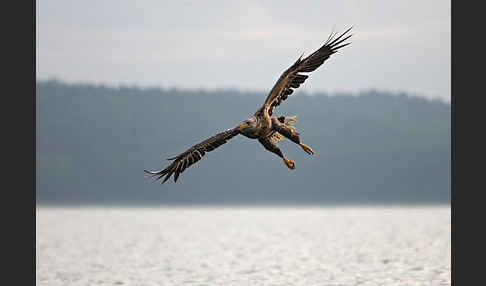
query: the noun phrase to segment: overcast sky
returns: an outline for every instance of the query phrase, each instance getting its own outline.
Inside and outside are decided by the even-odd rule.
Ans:
[[[95,0],[74,1],[55,0],[36,0],[36,70],[38,79],[55,78],[72,82],[88,82],[112,85],[127,85],[193,88],[239,88],[247,90],[269,91],[283,71],[303,53],[307,55],[322,45],[332,31],[341,32],[353,24],[352,44],[342,49],[311,75],[299,90],[334,92],[356,92],[373,88],[395,92],[404,91],[432,98],[440,98],[450,102],[451,36],[451,3],[443,0],[383,1],[174,1],[147,0],[139,1]]]

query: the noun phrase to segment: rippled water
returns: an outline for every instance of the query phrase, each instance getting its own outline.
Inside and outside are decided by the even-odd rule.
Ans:
[[[311,208],[272,207],[250,208],[102,208],[64,208],[38,207],[36,213],[36,285],[451,285],[451,214],[449,206],[435,207],[333,207]]]

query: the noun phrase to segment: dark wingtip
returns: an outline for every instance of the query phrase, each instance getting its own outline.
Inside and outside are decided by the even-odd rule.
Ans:
[[[160,183],[163,184],[170,178],[170,175],[166,175],[166,176],[162,182]]]
[[[346,34],[353,29],[354,25],[351,25],[351,27],[349,27],[346,31],[341,34],[341,36],[345,35]]]
[[[344,39],[343,36],[345,35],[350,31],[352,27],[350,28],[349,28],[338,37],[334,39],[330,42],[328,44],[330,47],[339,45],[341,43],[346,40],[353,35],[347,35]]]
[[[349,43],[343,44],[339,46],[335,47],[333,47],[333,50],[337,51],[337,50],[346,46],[352,43],[350,41]]]
[[[144,168],[144,172],[149,175],[145,176],[147,178],[152,178],[160,175],[162,171],[155,171],[145,170]],[[155,181],[157,180],[160,179],[160,176],[159,178],[155,178],[154,182]]]
[[[154,175],[158,173],[158,172],[148,170],[144,169],[144,172],[148,174]]]
[[[328,37],[328,38],[324,44],[323,47],[329,47],[333,48],[333,46],[336,46],[340,44],[344,41],[346,40],[354,34],[348,35],[343,39],[342,39],[344,35],[346,35],[352,28],[353,30],[354,25],[350,26],[345,32],[341,33],[337,38],[338,33],[333,31]]]
[[[171,177],[174,172],[174,170],[172,167],[169,172],[167,174],[162,182],[163,185],[170,177]]]

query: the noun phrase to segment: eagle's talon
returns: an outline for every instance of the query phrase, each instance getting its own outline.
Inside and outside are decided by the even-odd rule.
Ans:
[[[302,143],[298,144],[301,146],[304,151],[310,155],[314,154],[314,151],[308,146]]]
[[[283,158],[284,162],[289,169],[293,170],[295,169],[295,165],[293,161],[285,158]]]

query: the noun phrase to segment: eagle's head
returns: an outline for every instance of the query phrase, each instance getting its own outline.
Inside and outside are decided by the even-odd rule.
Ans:
[[[257,128],[257,123],[256,118],[252,117],[248,119],[241,122],[238,127],[241,133],[247,136],[253,136],[256,134]]]

